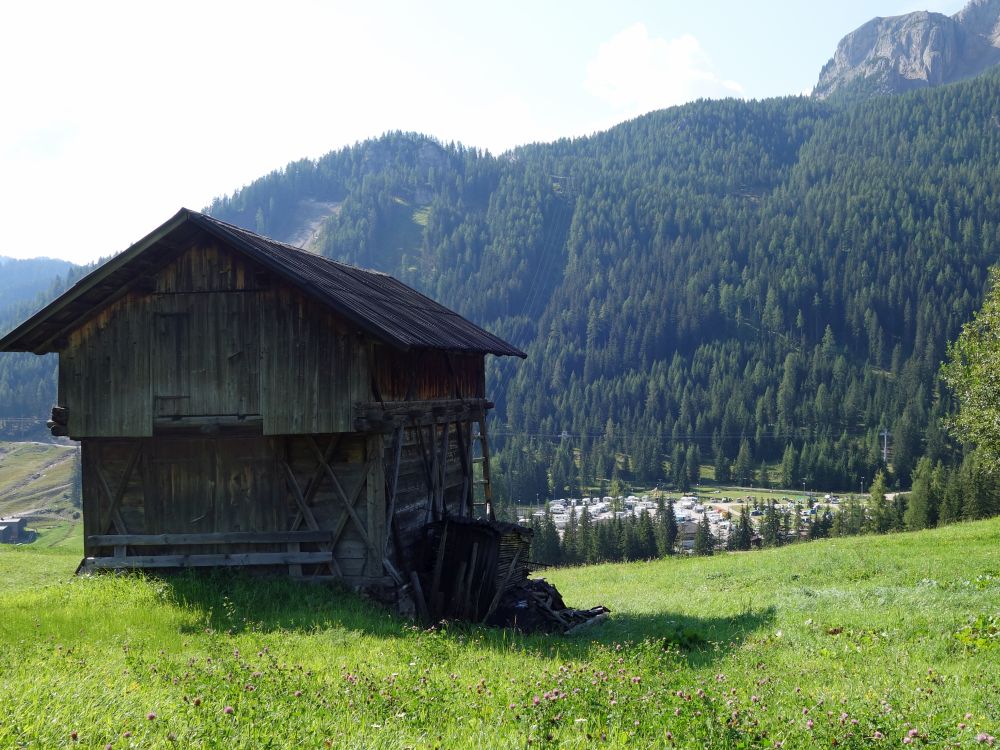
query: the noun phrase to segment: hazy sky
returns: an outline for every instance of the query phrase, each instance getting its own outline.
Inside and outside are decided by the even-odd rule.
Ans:
[[[312,157],[392,129],[413,130],[498,152],[523,143],[591,133],[648,111],[703,97],[760,98],[808,92],[842,36],[870,18],[923,9],[954,14],[965,0],[839,0],[830,4],[804,0],[639,0],[548,2],[339,2],[284,0],[280,2],[92,2],[34,0],[5,5],[0,39],[0,255],[60,257],[82,262],[123,250],[184,206],[196,209],[297,158]]]

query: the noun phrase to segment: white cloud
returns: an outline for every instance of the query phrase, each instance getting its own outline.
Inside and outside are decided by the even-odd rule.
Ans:
[[[653,110],[681,104],[699,98],[718,98],[742,95],[744,90],[739,83],[721,78],[711,68],[711,61],[696,38],[688,33],[674,39],[651,37],[644,23],[636,23],[620,32],[601,45],[596,56],[588,63],[585,87],[590,93],[611,105],[619,115],[631,117]]]

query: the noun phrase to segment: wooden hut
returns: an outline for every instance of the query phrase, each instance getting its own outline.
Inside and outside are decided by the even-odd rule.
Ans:
[[[524,357],[524,353],[386,274],[334,262],[186,209],[102,266],[0,340],[0,351],[59,352],[58,404],[53,410],[52,431],[81,441],[85,558],[80,569],[212,566],[280,566],[294,576],[334,576],[356,586],[409,585],[426,558],[424,531],[450,519],[491,518],[484,367],[485,354]]]

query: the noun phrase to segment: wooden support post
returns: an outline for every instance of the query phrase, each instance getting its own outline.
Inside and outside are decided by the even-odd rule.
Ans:
[[[429,504],[430,516],[430,520],[442,520],[438,512],[437,497],[440,478],[439,465],[439,456],[436,443],[437,428],[434,424],[429,427],[430,438],[428,442],[431,454],[431,482]]]
[[[435,490],[434,483],[434,479],[435,473],[431,461],[428,457],[423,436],[423,427],[418,424],[414,418],[414,429],[421,454],[427,488],[427,502],[425,508],[425,523],[429,523],[432,519],[434,494]],[[434,429],[432,424],[430,430]]]
[[[293,563],[289,565],[289,575],[294,578],[301,578],[303,574],[301,563]],[[287,546],[287,550],[292,556],[301,551],[301,545],[297,542],[290,542]]]
[[[456,435],[456,444],[463,475],[463,480],[459,511],[459,516],[473,516],[473,498],[471,492],[473,487],[472,480],[472,468],[471,441],[467,441],[461,422],[456,420],[454,424]]]
[[[380,435],[372,435],[367,438],[366,451],[367,462],[366,483],[366,494],[367,536],[369,551],[366,563],[366,575],[374,577],[383,576],[385,572],[383,562],[386,543],[386,532],[385,517],[386,511],[385,498],[384,441]]]
[[[448,533],[449,524],[445,523],[443,529],[437,552],[435,565],[433,571],[432,584],[430,594],[431,599],[430,605],[434,610],[436,614],[439,610],[438,603],[439,597],[439,590]]]
[[[487,516],[491,522],[496,520],[494,508],[490,475],[490,456],[486,417],[485,409],[482,411],[480,422],[480,436],[483,460],[482,465],[483,481],[484,501],[486,505]]]
[[[398,485],[398,480],[403,438],[403,429],[401,425],[395,429],[392,447],[393,463],[385,472],[387,493],[387,506],[385,523],[390,532],[386,534],[385,545],[385,553],[388,558],[389,545],[396,542],[396,528],[394,524],[395,515],[396,493]],[[396,549],[397,555],[400,550],[397,544]]]
[[[436,500],[435,504],[439,519],[444,519],[446,516],[446,512],[444,496],[446,482],[448,459],[448,451],[450,435],[449,423],[445,423],[442,427],[442,433],[440,441],[440,453],[437,463],[438,470]]]

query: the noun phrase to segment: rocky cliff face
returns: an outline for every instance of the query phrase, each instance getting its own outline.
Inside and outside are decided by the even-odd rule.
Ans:
[[[872,95],[898,93],[912,89],[943,84],[973,76],[1000,62],[1000,0],[973,0],[955,16],[923,11],[894,17],[873,19],[842,39],[833,57],[821,71],[813,96],[822,99],[835,95]]]

